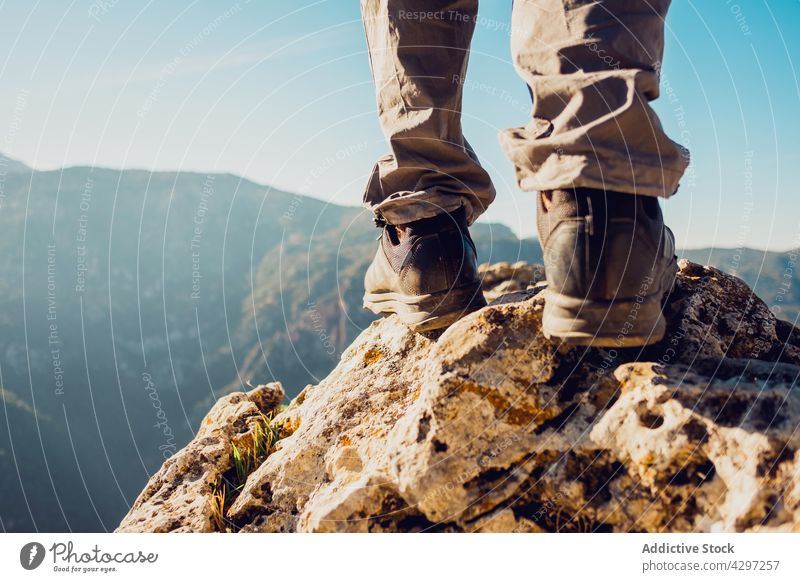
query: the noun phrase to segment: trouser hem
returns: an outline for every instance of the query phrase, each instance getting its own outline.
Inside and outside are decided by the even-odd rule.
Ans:
[[[403,224],[452,212],[462,206],[466,207],[468,222],[472,222],[477,215],[473,210],[473,205],[467,197],[454,194],[446,195],[423,191],[419,192],[401,192],[393,195],[376,205],[367,205],[376,215],[380,216],[389,224]]]

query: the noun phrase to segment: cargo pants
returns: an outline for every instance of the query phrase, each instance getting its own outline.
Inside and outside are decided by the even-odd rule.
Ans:
[[[524,126],[503,130],[499,137],[503,149],[514,165],[520,189],[533,192],[581,186],[647,196],[670,197],[675,191],[689,160],[687,150],[667,137],[649,102],[658,97],[660,67],[664,44],[664,21],[670,0],[515,0],[512,9],[511,49],[514,66],[528,86],[532,99],[531,117]],[[377,162],[368,181],[363,204],[388,223],[402,224],[465,206],[470,224],[486,209],[496,196],[491,180],[463,135],[461,121],[462,97],[471,40],[477,20],[478,0],[361,0],[361,6],[375,88],[379,118],[390,152]]]

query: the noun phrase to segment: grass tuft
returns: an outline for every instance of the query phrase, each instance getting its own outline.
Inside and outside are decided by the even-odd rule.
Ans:
[[[282,425],[274,422],[271,414],[260,414],[252,430],[251,438],[238,446],[231,441],[231,448],[232,468],[222,475],[218,482],[212,485],[211,492],[211,498],[212,520],[215,528],[219,531],[235,531],[236,527],[226,516],[226,512],[241,492],[249,475],[262,464],[274,449],[275,445],[281,437]]]

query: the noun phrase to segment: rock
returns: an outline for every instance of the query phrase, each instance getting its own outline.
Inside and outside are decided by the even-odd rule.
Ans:
[[[239,531],[677,531],[800,531],[800,397],[794,387],[800,371],[799,334],[790,324],[779,321],[744,283],[715,269],[682,261],[676,287],[665,308],[669,326],[664,340],[648,348],[602,349],[569,348],[550,342],[540,333],[543,301],[534,268],[520,265],[482,266],[485,289],[517,289],[496,298],[491,305],[460,320],[437,339],[410,333],[393,316],[373,323],[348,347],[336,369],[318,385],[307,387],[275,420],[284,435],[267,458],[249,475],[237,496],[225,508],[224,529]],[[205,429],[155,475],[119,529],[126,531],[209,531],[222,523],[206,510],[214,481],[231,468],[225,440],[242,438],[256,406],[231,396],[212,408],[213,437]]]
[[[797,371],[795,367],[761,362],[730,362],[712,380],[679,365],[660,369],[652,364],[626,364],[614,372],[621,383],[621,395],[605,415],[592,427],[590,438],[598,453],[607,453],[625,465],[626,473],[611,486],[613,499],[626,499],[625,508],[607,504],[596,509],[608,514],[616,529],[655,531],[741,531],[764,525],[779,526],[798,523],[797,505],[784,498],[788,485],[796,482],[796,451],[800,442],[795,433],[800,417],[800,401],[792,391]]]
[[[542,265],[531,265],[523,261],[519,261],[514,263],[502,262],[490,264],[486,263],[479,266],[479,273],[481,277],[484,294],[489,302],[507,293],[526,290],[545,280],[544,269]]]

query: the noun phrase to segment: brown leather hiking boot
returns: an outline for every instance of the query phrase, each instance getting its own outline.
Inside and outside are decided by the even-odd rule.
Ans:
[[[543,331],[546,337],[559,339],[568,344],[609,347],[643,346],[661,340],[665,331],[665,320],[662,313],[662,300],[672,288],[677,271],[673,234],[664,224],[657,198],[585,188],[538,193],[538,233],[543,248],[547,285],[543,318]]]
[[[401,227],[385,224],[377,253],[366,274],[365,285],[364,307],[378,314],[396,313],[404,324],[416,332],[430,331],[446,327],[468,313],[486,305],[478,275],[476,251],[468,230],[465,211],[463,206],[454,212],[406,224]]]

